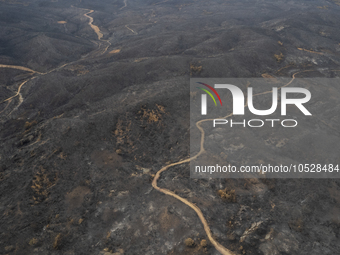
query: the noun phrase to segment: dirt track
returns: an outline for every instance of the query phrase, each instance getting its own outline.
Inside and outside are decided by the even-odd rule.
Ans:
[[[56,70],[59,70],[72,63],[74,63],[74,61],[62,65],[62,66],[53,69],[47,72],[43,73],[38,72],[26,67],[13,65],[8,65],[0,64],[0,68],[8,68],[20,70],[30,72],[33,74],[38,74],[43,75],[48,74]],[[91,10],[83,15],[88,18],[89,18],[89,23],[88,23],[97,35],[98,36],[98,40],[107,42],[108,44],[106,48],[104,50],[100,55],[104,54],[107,50],[111,44],[110,42],[106,40],[102,40],[103,35],[100,30],[98,26],[92,24],[94,20],[92,17],[88,16],[88,14],[92,13],[95,11]],[[29,81],[34,79],[38,76],[36,76],[28,79],[27,79],[20,84],[16,93],[16,94],[0,102],[0,104],[9,101],[18,96],[19,96],[19,104],[9,113],[11,113],[20,106],[23,101],[23,98],[20,92],[22,87]],[[99,43],[98,47],[99,49],[101,45]],[[6,109],[8,105],[6,107],[1,113]]]
[[[204,142],[205,134],[204,129],[200,125],[201,123],[214,120],[212,119],[205,119],[197,122],[196,125],[198,129],[199,129],[201,133],[201,137],[200,150],[196,155],[190,158],[174,163],[168,165],[159,170],[156,174],[153,180],[152,185],[155,189],[165,194],[173,197],[177,199],[192,208],[196,213],[200,219],[204,227],[204,229],[207,235],[209,240],[220,253],[224,255],[233,255],[234,253],[229,250],[216,241],[212,236],[210,228],[201,210],[197,206],[186,199],[181,197],[177,195],[171,191],[163,188],[158,187],[157,182],[160,177],[161,173],[169,169],[170,167],[187,163],[195,159],[205,152],[204,146]],[[293,74],[291,79],[288,83],[283,86],[278,88],[279,89],[289,86],[295,79],[297,74],[301,73],[315,71],[313,70],[307,70],[303,71],[299,71]],[[259,93],[252,96],[256,96],[265,94],[272,93],[272,91],[268,91]],[[225,119],[234,115],[230,114],[221,118]],[[330,70],[333,71],[340,71],[340,70]],[[248,106],[246,104],[244,107]]]
[[[7,68],[16,69],[24,71],[26,71],[34,73],[40,73],[29,68],[21,66],[10,65],[6,65],[0,64],[0,68]]]

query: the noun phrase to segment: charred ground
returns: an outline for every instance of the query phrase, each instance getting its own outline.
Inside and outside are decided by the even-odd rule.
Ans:
[[[19,98],[0,104],[0,149],[0,254],[136,254],[218,254],[210,244],[204,245],[205,233],[196,214],[183,204],[152,189],[151,182],[154,174],[164,165],[189,157],[189,77],[259,77],[282,76],[288,77],[300,70],[314,70],[300,77],[337,77],[340,62],[339,5],[331,1],[147,1],[128,0],[126,8],[123,1],[73,1],[2,1],[0,5],[0,64],[24,66],[44,74],[36,74],[14,69],[0,68],[0,102],[15,94],[20,84],[30,77],[36,77],[23,86],[21,92],[23,101],[17,109]],[[240,254],[340,254],[339,240],[340,184],[338,180],[232,180],[218,179],[200,180],[190,179],[188,165],[183,164],[163,174],[159,184],[196,203],[205,215],[217,240],[226,247]],[[94,21],[110,44],[105,52],[106,43],[97,39],[84,14],[92,9]],[[338,126],[331,127],[323,126],[330,134],[339,137]]]

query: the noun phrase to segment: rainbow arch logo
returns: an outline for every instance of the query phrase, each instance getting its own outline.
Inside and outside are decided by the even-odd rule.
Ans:
[[[207,100],[207,94],[210,96],[213,100],[215,104],[215,106],[217,106],[217,102],[216,102],[215,98],[212,93],[208,90],[209,89],[216,95],[222,107],[222,102],[220,97],[216,90],[212,87],[206,83],[198,82],[197,83],[202,85],[206,87],[207,89],[201,87],[196,87],[199,89],[205,92],[208,93],[206,94],[202,94],[201,97],[201,115],[206,115],[207,113]]]
[[[201,82],[197,82],[197,83],[202,85],[206,87],[212,91],[217,97],[222,107],[222,102],[220,97],[216,90],[211,86],[207,84]],[[210,91],[204,88],[198,87],[197,88],[202,90],[208,94],[213,100],[215,104],[216,107],[217,105],[217,103],[214,97]]]

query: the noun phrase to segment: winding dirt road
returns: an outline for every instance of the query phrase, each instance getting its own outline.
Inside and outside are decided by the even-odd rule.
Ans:
[[[0,68],[7,68],[30,72],[33,75],[37,74],[42,76],[50,73],[54,71],[59,70],[65,67],[78,61],[79,60],[77,60],[62,65],[62,66],[54,68],[44,73],[39,72],[26,67],[13,65],[8,65],[0,64]],[[18,96],[19,96],[19,102],[17,106],[7,115],[9,115],[15,110],[22,104],[23,100],[22,94],[20,93],[23,86],[28,82],[38,77],[39,76],[34,76],[32,77],[27,79],[20,84],[15,95],[12,96],[6,99],[1,102],[0,103],[1,104],[5,102],[9,102],[6,106],[0,113],[4,112],[7,108],[11,100]],[[102,39],[103,35],[100,30],[98,26],[92,24],[94,20],[91,16],[87,15],[94,12],[94,10],[89,10],[88,12],[83,15],[90,20],[89,21],[88,23],[97,35],[99,41],[102,41],[108,43],[108,44],[104,50],[100,55],[102,55],[107,51],[111,44],[108,40],[104,40]],[[98,47],[99,48],[94,51],[99,50],[100,50],[102,44],[98,43],[97,42]]]
[[[317,52],[312,50],[308,50],[303,48],[296,48],[301,51],[305,51],[311,53],[322,55],[325,55],[321,52]]]
[[[194,210],[200,219],[204,227],[204,229],[209,240],[216,249],[219,252],[224,255],[234,255],[236,254],[226,248],[216,241],[213,237],[209,226],[201,210],[194,204],[186,199],[179,196],[173,192],[164,188],[160,188],[157,184],[157,182],[160,177],[161,173],[167,170],[171,167],[178,165],[184,164],[185,163],[189,163],[190,161],[195,159],[201,155],[205,152],[204,145],[205,133],[203,129],[200,124],[207,121],[211,121],[214,119],[205,119],[197,122],[196,125],[199,130],[201,134],[200,151],[194,156],[190,158],[174,163],[165,166],[157,172],[152,182],[152,186],[157,190],[165,194],[173,197],[177,199],[187,205]],[[292,75],[292,79],[286,84],[278,88],[279,91],[281,88],[289,86],[296,78],[296,75],[301,73],[314,71],[316,70],[306,70],[302,71],[298,71]],[[272,93],[272,91],[265,91],[265,92],[254,94],[253,97],[256,96]],[[234,115],[232,113],[224,117],[221,117],[221,119],[225,119]],[[340,71],[340,70],[329,70],[332,71]],[[244,107],[248,106],[246,103]]]
[[[127,0],[122,1],[124,2],[124,6],[119,9],[121,10],[127,7]]]
[[[125,27],[133,33],[137,35],[138,33],[134,31],[134,30],[129,27],[127,26],[129,25],[125,25]]]
[[[14,98],[18,96],[20,96],[20,97],[22,101],[22,97],[20,93],[22,86],[27,83],[30,79],[26,80],[20,84],[16,93],[16,94],[8,98],[1,102],[1,103],[6,102],[13,99]]]
[[[167,195],[171,196],[187,205],[195,211],[202,223],[207,236],[212,245],[223,255],[236,255],[234,253],[216,241],[212,235],[210,227],[201,210],[193,203],[169,190],[162,188],[158,186],[157,182],[163,172],[174,166],[183,164],[188,163],[201,155],[205,152],[204,145],[205,134],[204,130],[201,126],[201,123],[213,120],[211,119],[205,119],[197,122],[196,125],[199,130],[201,134],[200,151],[194,156],[190,158],[185,159],[178,162],[167,165],[160,169],[156,174],[152,182],[152,186],[157,190]],[[31,72],[33,74],[44,75],[63,68],[68,65],[78,61],[72,61],[74,62],[67,63],[59,67],[53,69],[45,73],[41,73],[33,70],[26,67],[10,65],[4,65],[0,64],[0,68],[10,68],[25,71]],[[94,19],[88,15],[95,11],[91,10],[83,15],[89,19],[88,23],[97,35],[99,41],[104,41],[109,43],[102,54],[106,52],[109,46],[111,45],[109,41],[103,39],[103,34],[100,30],[98,26],[94,25],[93,24]],[[8,98],[0,103],[8,102],[5,109],[2,112],[7,108],[10,103],[15,97],[19,96],[19,104],[14,110],[18,108],[23,101],[23,98],[20,92],[23,86],[28,82],[38,77],[39,76],[33,76],[20,84],[16,93],[16,94]],[[280,89],[284,87],[289,86],[295,79],[297,74],[305,72],[316,71],[314,70],[306,70],[294,73],[290,82],[279,88]],[[255,96],[272,93],[272,91],[268,91],[252,95]],[[127,5],[127,0],[123,0],[125,5],[121,9],[125,8]],[[229,118],[234,114],[230,114],[221,118]],[[137,33],[128,27],[126,28],[130,29],[133,33]],[[340,70],[329,70],[332,71],[340,71]],[[100,44],[98,46],[100,49]],[[246,103],[245,107],[248,105]]]
[[[29,72],[34,73],[41,73],[39,72],[38,72],[26,67],[13,65],[6,65],[0,64],[0,68],[7,68],[20,70]]]

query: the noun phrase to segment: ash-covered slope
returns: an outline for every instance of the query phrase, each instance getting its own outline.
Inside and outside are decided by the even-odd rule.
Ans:
[[[34,73],[8,68],[0,68],[0,102],[16,94],[21,84],[26,81],[17,97],[0,104],[0,163],[0,254],[218,254],[213,246],[200,241],[208,238],[196,214],[184,204],[153,189],[151,183],[155,173],[163,166],[189,157],[189,77],[251,77],[290,76],[296,71],[313,69],[304,76],[338,77],[339,61],[339,6],[327,1],[173,1],[121,1],[62,1],[57,2],[23,1],[27,6],[0,2],[0,64],[26,66],[40,73]],[[224,246],[238,254],[336,254],[339,250],[339,180],[228,180],[220,179],[198,180],[190,179],[188,164],[182,164],[163,173],[158,184],[197,204],[209,223],[215,238]],[[94,9],[90,15],[103,34],[103,39],[99,41],[84,14]],[[323,126],[326,131],[338,137],[339,133],[331,127]],[[257,229],[246,232],[256,223]]]

